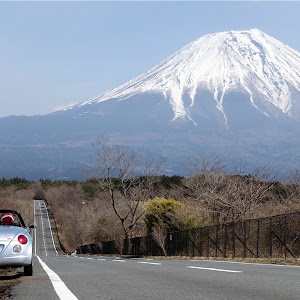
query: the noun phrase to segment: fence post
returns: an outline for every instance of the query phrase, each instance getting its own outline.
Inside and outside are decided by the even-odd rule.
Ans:
[[[189,247],[190,245],[188,237],[188,230],[186,230],[185,238],[186,246],[186,256],[189,256],[189,249],[190,251]]]
[[[175,237],[175,256],[179,255],[178,254],[178,249],[177,245],[178,241],[178,232],[176,232],[174,233]]]
[[[219,256],[218,255],[218,229],[219,227],[220,226],[216,225],[216,231],[215,242],[216,246],[215,244],[216,248],[215,253],[215,257]]]
[[[232,237],[233,247],[232,251],[233,249],[233,253],[232,257],[235,258],[235,249],[236,251],[235,246],[235,223],[232,223]]]
[[[225,234],[224,239],[224,257],[226,257],[226,253],[227,243],[227,225],[225,225],[224,230],[224,236]]]
[[[260,221],[258,218],[257,223],[257,233],[256,248],[256,257],[259,258],[259,244],[260,234],[259,236],[260,232]]]
[[[195,248],[194,250],[195,246],[194,248],[194,242],[192,245],[192,256],[195,257]],[[195,229],[192,229],[191,232],[193,237],[195,237]],[[196,238],[195,241],[196,243]]]
[[[284,231],[284,240],[285,254],[284,252],[285,256],[285,260],[287,257],[287,217],[285,214],[285,218]]]
[[[200,230],[200,246],[199,244],[200,250],[200,254],[199,252],[200,256],[201,258],[202,256],[202,249],[203,241],[202,243],[203,239],[203,231],[201,227]]]
[[[210,231],[208,226],[208,230],[207,245],[207,257],[210,257]]]
[[[269,253],[270,251],[269,256],[271,259],[272,257],[272,217],[270,217],[269,228],[269,248],[270,246]]]
[[[180,240],[180,250],[181,258],[183,256],[183,252],[181,251],[183,251],[182,240],[182,231],[179,232],[180,237],[179,242]]]
[[[243,224],[243,236],[244,248],[243,255],[245,259],[247,255],[246,240],[246,221],[244,221]]]

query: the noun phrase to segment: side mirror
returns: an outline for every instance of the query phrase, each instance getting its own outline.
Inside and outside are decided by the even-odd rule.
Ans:
[[[34,223],[30,223],[28,227],[29,229],[36,228],[36,224]]]

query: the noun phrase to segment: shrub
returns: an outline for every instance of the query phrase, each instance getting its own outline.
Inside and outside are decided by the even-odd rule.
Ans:
[[[86,182],[81,185],[84,192],[88,197],[92,197],[95,196],[98,190],[97,186],[95,184],[88,182]]]
[[[181,230],[195,228],[203,226],[203,218],[190,206],[186,205],[171,198],[160,198],[158,197],[153,200],[150,200],[146,206],[145,222],[148,233],[152,233],[154,229],[158,227],[168,232]]]
[[[173,231],[178,230],[173,222],[175,213],[184,205],[171,198],[166,199],[158,197],[148,202],[146,209],[145,221],[148,233],[152,232],[154,227],[159,227],[165,230],[169,231]]]

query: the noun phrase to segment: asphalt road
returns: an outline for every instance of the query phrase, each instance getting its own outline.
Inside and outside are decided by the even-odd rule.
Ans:
[[[22,277],[21,284],[13,289],[13,299],[27,300],[32,299],[64,299],[68,300],[79,299],[127,300],[142,299],[170,300],[179,299],[249,299],[300,299],[300,267],[292,266],[265,265],[212,261],[124,259],[116,257],[86,256],[60,256],[56,255],[51,234],[46,210],[40,201],[36,201],[35,212],[37,225],[34,254],[38,255],[34,259],[34,274],[32,278]]]

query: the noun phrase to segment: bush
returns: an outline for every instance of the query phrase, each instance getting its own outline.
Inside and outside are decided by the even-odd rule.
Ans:
[[[83,190],[86,196],[91,197],[95,196],[98,190],[97,186],[95,184],[88,182],[86,182],[81,185]]]
[[[157,197],[153,200],[149,201],[146,207],[145,221],[148,233],[152,232],[154,227],[159,227],[165,230],[169,231],[173,231],[178,230],[173,222],[175,213],[184,205],[179,202],[171,198],[166,199]]]
[[[193,208],[175,200],[172,198],[158,198],[158,197],[153,200],[149,201],[146,207],[146,211],[145,220],[146,226],[148,233],[152,233],[154,228],[158,227],[168,232],[177,231],[188,229],[195,228],[203,226],[203,219]]]

